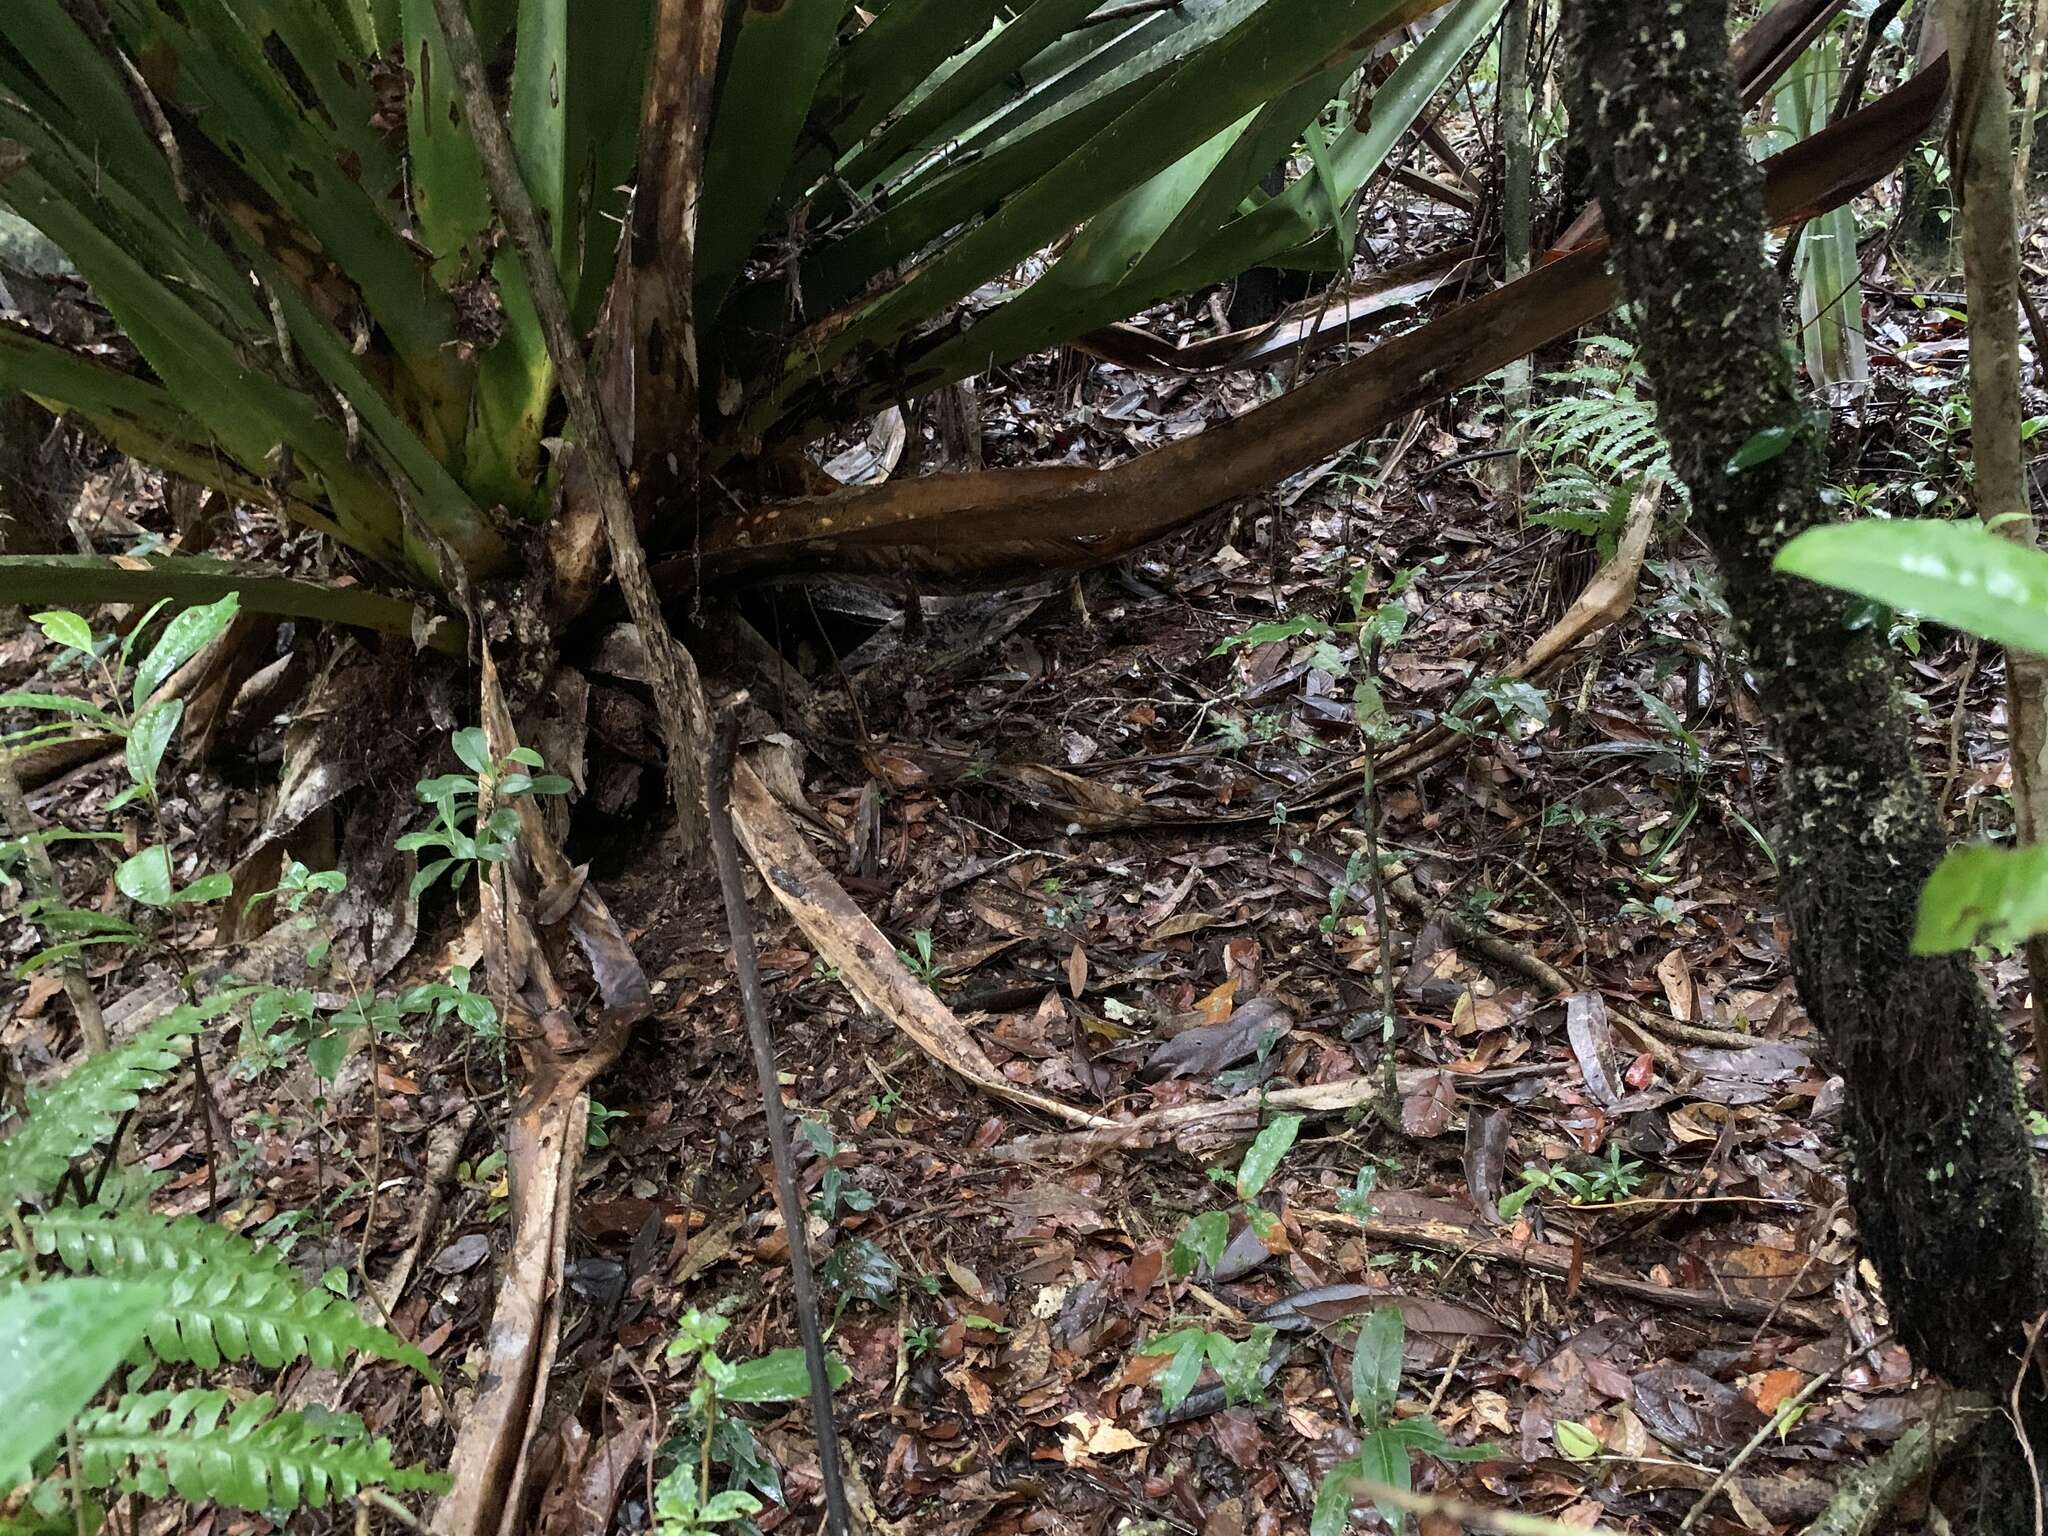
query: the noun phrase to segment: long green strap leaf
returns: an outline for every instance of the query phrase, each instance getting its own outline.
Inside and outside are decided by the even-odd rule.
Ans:
[[[962,333],[907,361],[893,381],[873,384],[845,406],[862,412],[894,389],[929,390],[1125,318],[1163,300],[1218,282],[1295,248],[1327,229],[1327,197],[1303,179],[1253,214],[1234,219],[1177,263],[1147,261],[1120,284],[1093,287],[1050,283],[1057,271]],[[1348,200],[1376,171],[1460,61],[1490,28],[1505,0],[1461,0],[1375,94],[1370,124],[1362,133],[1347,127],[1326,157],[1338,189]],[[1219,206],[1228,181],[1219,179],[1201,194],[1205,207]],[[1184,243],[1194,225],[1184,225],[1164,238]],[[1329,83],[1327,73],[1315,77],[1318,92]],[[1257,161],[1218,162],[1234,169]],[[766,411],[756,422],[765,430]]]
[[[992,30],[979,44],[932,81],[888,126],[847,161],[840,174],[856,188],[864,188],[907,155],[932,148],[948,136],[945,131],[951,122],[1020,70],[1056,39],[1070,31],[1097,6],[1098,0],[1037,0],[1021,16]]]
[[[795,148],[820,77],[833,48],[845,6],[838,0],[744,0],[724,75],[716,119],[706,147],[697,241],[696,311],[701,323],[716,314],[760,236],[778,190],[776,178],[762,169],[787,165]]]
[[[389,494],[354,464],[341,433],[317,414],[308,398],[248,366],[231,341],[67,200],[54,194],[32,160],[0,182],[0,196],[64,249],[177,399],[190,402],[224,450],[250,473],[261,476],[274,450],[286,443],[325,483],[338,520],[351,544],[380,559],[395,560],[400,553],[398,512]]]
[[[195,606],[237,593],[244,611],[339,624],[402,636],[429,629],[429,647],[459,657],[465,650],[464,628],[459,621],[427,614],[407,601],[359,587],[329,586],[279,575],[260,566],[197,556],[109,557],[104,556],[0,556],[0,604],[57,603],[74,606],[98,603],[122,603],[142,606],[165,597],[182,606]]]
[[[863,345],[886,346],[914,330],[925,318],[1022,261],[1073,226],[1077,211],[1085,215],[1147,180],[1276,94],[1363,51],[1377,25],[1388,25],[1416,0],[1292,0],[1258,7],[1225,37],[1193,56],[1063,165],[1058,176],[1042,178],[1005,203],[988,221],[957,239],[904,286],[879,300],[838,334],[797,350],[790,362],[796,378],[807,377]]]
[[[417,237],[431,254],[435,279],[445,287],[477,270],[483,238],[491,223],[491,208],[479,158],[462,124],[456,98],[457,84],[431,0],[402,0],[403,51],[407,72],[407,142],[411,160],[410,188]]]
[[[867,27],[831,57],[818,84],[806,125],[809,143],[801,147],[784,185],[783,205],[789,206],[841,155],[882,122],[950,57],[984,36],[1006,0],[896,0]]]

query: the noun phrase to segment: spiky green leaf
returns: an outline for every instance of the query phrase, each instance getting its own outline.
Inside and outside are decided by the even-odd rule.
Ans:
[[[212,1500],[253,1511],[288,1510],[350,1499],[364,1486],[382,1486],[402,1491],[444,1488],[446,1479],[395,1463],[388,1440],[368,1436],[349,1418],[317,1411],[280,1411],[267,1394],[233,1405],[225,1392],[194,1389],[133,1394],[109,1409],[87,1411],[76,1422],[83,1485],[162,1498],[173,1493],[188,1501]]]
[[[74,1158],[90,1150],[113,1131],[121,1114],[138,1104],[140,1095],[164,1081],[177,1067],[176,1041],[198,1033],[208,1018],[228,1005],[211,999],[205,1008],[182,1006],[147,1026],[129,1043],[82,1062],[50,1088],[30,1097],[28,1117],[0,1143],[0,1207],[53,1189]]]
[[[156,1277],[165,1285],[165,1302],[150,1319],[147,1332],[149,1347],[162,1360],[214,1368],[226,1360],[251,1360],[272,1370],[303,1357],[332,1370],[363,1354],[401,1362],[438,1381],[434,1367],[416,1347],[384,1329],[365,1322],[347,1302],[329,1291],[305,1287],[275,1254],[196,1216],[172,1220],[149,1213],[64,1207],[30,1218],[29,1227],[39,1253],[54,1254],[70,1269],[114,1279]]]

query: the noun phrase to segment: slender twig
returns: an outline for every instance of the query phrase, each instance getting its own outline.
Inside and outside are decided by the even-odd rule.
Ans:
[[[742,889],[739,858],[730,811],[731,777],[739,730],[739,712],[735,706],[726,718],[713,755],[712,790],[709,803],[711,842],[729,927],[741,1001],[761,1089],[768,1141],[776,1179],[776,1194],[788,1241],[798,1324],[811,1380],[817,1443],[827,1513],[826,1528],[833,1536],[848,1536],[849,1517],[814,1277],[810,1261],[805,1214],[797,1188],[795,1164],[782,1102],[778,1066],[758,971],[752,919]]]
[[[1362,776],[1360,811],[1377,923],[1377,967],[1382,1023],[1382,1056],[1383,1114],[1390,1125],[1400,1124],[1400,1102],[1395,1055],[1396,1022],[1391,920],[1387,877],[1381,861],[1379,830],[1380,805],[1376,777],[1376,752],[1372,723],[1361,722]],[[1367,648],[1364,659],[1368,678],[1377,678],[1381,642],[1376,636]]]
[[[203,1041],[195,1041],[193,1051],[195,1108],[201,1121],[207,1156],[206,1184],[207,1196],[206,1214],[210,1217],[219,1205],[218,1185],[219,1148],[216,1141],[215,1122],[220,1114],[212,1095],[204,1061]]]
[[[568,305],[549,241],[518,168],[514,148],[488,88],[475,32],[463,0],[434,0],[458,84],[461,110],[484,170],[494,204],[519,261],[602,515],[614,572],[644,645],[686,857],[701,853],[704,840],[704,750],[710,715],[695,661],[670,631],[651,580],[622,475],[618,438],[607,423]]]
[[[2026,1428],[2026,1418],[2023,1408],[2023,1388],[2044,1330],[2048,1325],[2048,1313],[2044,1313],[2025,1328],[2027,1345],[2009,1395],[2009,1412],[2014,1431],[2028,1471],[2034,1492],[2033,1509],[2035,1536],[2044,1536],[2044,1509],[2048,1509],[2048,1503],[2044,1503],[2042,1480],[2036,1454]]]
[[[2028,323],[2029,331],[2035,345],[2037,378],[2041,376],[2042,370],[2048,369],[2048,328],[2022,274],[2018,289],[2021,306]]]
[[[1695,1525],[1732,1481],[1738,1470],[1751,1459],[1776,1430],[1790,1421],[1791,1417],[1853,1362],[1877,1350],[1891,1340],[1888,1333],[1846,1356],[1839,1364],[1817,1375],[1776,1410],[1737,1453],[1688,1511],[1678,1527],[1681,1536]]]
[[[409,1529],[417,1531],[426,1530],[425,1526],[413,1512],[387,1492],[379,1488],[369,1488],[361,1491],[357,1498],[364,1504],[373,1504]]]

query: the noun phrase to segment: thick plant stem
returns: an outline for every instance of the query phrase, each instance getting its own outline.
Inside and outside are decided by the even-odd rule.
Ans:
[[[1880,636],[1851,626],[1849,601],[1829,590],[1777,576],[1770,563],[1786,539],[1829,516],[1820,498],[1824,440],[1796,391],[1762,258],[1760,178],[1744,144],[1738,99],[1726,66],[1726,0],[1678,0],[1651,13],[1627,0],[1582,0],[1573,10],[1572,128],[1585,138],[1623,286],[1636,311],[1666,439],[1693,498],[1694,522],[1719,560],[1733,623],[1785,761],[1777,786],[1778,829],[1795,980],[1846,1084],[1845,1129],[1852,1195],[1863,1242],[1882,1279],[1897,1332],[1919,1362],[1958,1385],[2002,1397],[2013,1381],[2029,1323],[2048,1306],[2048,1240],[2005,1035],[1964,957],[1911,955],[1918,893],[1944,851],[1945,837],[1914,752],[1914,721]],[[2029,1427],[2038,1443],[2048,1423],[2036,1398]],[[2000,1507],[1982,1516],[1988,1528],[2019,1513]]]
[[[1504,181],[1502,199],[1506,280],[1511,282],[1529,272],[1532,258],[1531,214],[1534,155],[1529,106],[1528,62],[1531,0],[1508,0],[1502,23],[1499,58],[1500,132],[1503,149]],[[1510,432],[1518,432],[1520,416],[1528,409],[1532,367],[1526,355],[1510,365],[1504,375],[1505,411]]]
[[[460,88],[459,101],[499,214],[518,259],[583,452],[582,462],[600,506],[614,570],[649,659],[657,714],[666,748],[668,776],[687,855],[697,857],[706,849],[706,763],[710,715],[695,661],[670,632],[654,589],[625,488],[619,438],[605,419],[580,340],[575,333],[552,248],[516,162],[515,151],[488,89],[474,29],[462,0],[434,0]]]
[[[0,746],[0,819],[11,838],[23,840],[28,886],[35,899],[57,907],[65,904],[55,870],[44,843],[35,836],[39,829],[15,769],[11,752]],[[58,962],[66,993],[78,1022],[82,1041],[88,1056],[106,1051],[109,1039],[100,1006],[77,956],[69,955]]]
[[[2031,546],[2038,540],[2027,487],[2022,439],[2021,372],[2018,324],[2020,281],[2010,115],[1996,6],[1981,0],[1943,0],[1941,14],[1948,33],[1955,84],[1951,126],[1970,326],[1969,367],[1972,459],[1979,516],[2009,538]],[[2048,657],[2008,651],[2006,672],[2009,751],[2018,837],[2022,844],[2048,843]],[[2048,1093],[2048,935],[2026,944],[2036,1066]]]

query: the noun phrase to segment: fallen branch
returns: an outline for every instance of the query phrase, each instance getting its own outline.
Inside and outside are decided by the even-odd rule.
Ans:
[[[1014,1138],[988,1152],[990,1159],[1002,1161],[1083,1161],[1110,1150],[1132,1150],[1171,1144],[1196,1153],[1250,1136],[1261,1124],[1263,1110],[1300,1114],[1307,1118],[1341,1114],[1373,1106],[1385,1091],[1382,1079],[1361,1077],[1328,1083],[1274,1090],[1263,1095],[1171,1106],[1124,1121],[1105,1121],[1090,1130]],[[1477,1086],[1567,1071],[1566,1063],[1538,1063],[1457,1076],[1459,1081]],[[1397,1090],[1404,1095],[1423,1088],[1438,1076],[1439,1068],[1410,1068],[1397,1073]]]
[[[1569,1278],[1574,1270],[1573,1249],[1550,1244],[1519,1243],[1505,1236],[1491,1235],[1451,1222],[1425,1217],[1389,1217],[1382,1214],[1363,1219],[1336,1212],[1300,1211],[1297,1219],[1309,1224],[1352,1228],[1379,1241],[1516,1265],[1557,1278]],[[1833,1313],[1803,1302],[1769,1300],[1708,1289],[1661,1284],[1601,1265],[1586,1263],[1577,1266],[1579,1283],[1675,1310],[1755,1323],[1776,1319],[1819,1334],[1831,1333],[1837,1321]]]
[[[701,574],[692,555],[666,564],[662,583],[677,589],[699,580],[769,569],[858,568],[987,582],[1103,563],[1174,533],[1229,502],[1264,489],[1594,319],[1616,301],[1604,240],[1595,240],[1228,421],[1105,470],[1053,467],[928,476],[766,506],[722,520],[706,531]],[[1881,98],[1764,162],[1766,212],[1775,224],[1793,222],[1842,204],[1888,173],[1927,130],[1947,86],[1945,57]]]
[[[1490,931],[1441,902],[1430,899],[1416,886],[1412,875],[1404,875],[1391,882],[1390,888],[1397,901],[1424,915],[1441,915],[1453,937],[1462,945],[1548,989],[1554,996],[1562,997],[1584,989],[1532,952]],[[1691,1070],[1668,1043],[1668,1037],[1717,1049],[1749,1049],[1764,1043],[1759,1037],[1653,1015],[1610,1001],[1607,1010],[1644,1041],[1644,1047],[1669,1071]]]
[[[504,1536],[521,1529],[522,1494],[557,1343],[570,1204],[587,1135],[590,1084],[619,1054],[631,1025],[652,1010],[652,992],[602,897],[567,864],[532,796],[512,801],[521,821],[517,858],[491,864],[481,895],[486,974],[508,1038],[518,1045],[527,1084],[506,1130],[513,1239],[494,1307],[479,1388],[460,1425],[448,1466],[452,1486],[435,1511],[432,1529],[440,1536]],[[573,1022],[574,1009],[555,972],[534,914],[559,911],[588,960],[605,1006],[594,1030],[586,1034]],[[481,656],[482,719],[493,760],[502,761],[519,743],[487,646]],[[490,816],[491,805],[479,803],[479,819]]]
[[[1711,1508],[1716,1499],[1734,1482],[1739,1471],[1774,1434],[1782,1434],[1803,1410],[1804,1406],[1852,1363],[1870,1355],[1892,1340],[1888,1333],[1846,1354],[1836,1365],[1817,1374],[1776,1409],[1744,1444],[1689,1509],[1678,1527],[1679,1536],[1685,1536]]]
[[[1636,495],[1613,557],[1600,567],[1568,610],[1501,674],[1516,681],[1534,676],[1627,616],[1633,606],[1640,574],[1665,486],[1660,476],[1648,475]],[[1414,777],[1462,748],[1471,738],[1440,723],[1406,744],[1381,767],[1382,778]],[[1349,774],[1337,788],[1325,787],[1315,798],[1319,805],[1350,798],[1353,781],[1363,782],[1358,774]]]
[[[1912,1425],[1882,1456],[1844,1479],[1821,1516],[1806,1528],[1803,1536],[1872,1536],[1887,1525],[1895,1504],[1992,1416],[1989,1406],[1978,1399],[1961,1394],[1929,1420]]]
[[[743,890],[730,809],[732,770],[740,720],[736,709],[728,718],[714,755],[709,812],[711,841],[728,924],[744,1017],[757,1070],[779,1206],[788,1242],[796,1314],[811,1385],[817,1445],[829,1536],[849,1536],[849,1512],[841,1472],[841,1456],[807,1234],[806,1212],[797,1188],[794,1156],[781,1097],[780,1076],[760,982],[752,921]]]
[[[1402,266],[1291,306],[1267,323],[1176,346],[1140,326],[1122,323],[1084,335],[1073,343],[1075,350],[1125,368],[1176,374],[1253,368],[1283,356],[1304,357],[1349,340],[1368,319],[1383,324],[1442,290],[1462,283],[1473,272],[1477,258],[1470,245]]]
[[[1270,800],[1251,800],[1242,809],[1153,802],[1123,789],[1044,764],[977,765],[979,784],[996,787],[1038,808],[1095,831],[1177,824],[1218,825],[1268,821],[1274,811]],[[1653,475],[1638,494],[1614,557],[1599,569],[1564,615],[1501,675],[1515,679],[1531,676],[1588,642],[1631,612],[1662,486]],[[1439,725],[1419,735],[1378,766],[1381,784],[1418,774],[1458,750],[1471,739]],[[1294,813],[1355,802],[1364,788],[1363,770],[1351,770],[1328,777],[1287,802]],[[939,759],[964,769],[973,759],[904,743],[897,748],[924,759]]]
[[[1019,1087],[1004,1079],[950,1009],[906,968],[887,939],[815,858],[754,770],[743,761],[734,768],[730,803],[740,840],[773,894],[827,965],[837,968],[842,979],[864,1005],[886,1018],[934,1060],[981,1089],[1068,1122],[1092,1128],[1112,1127],[1116,1122]]]

